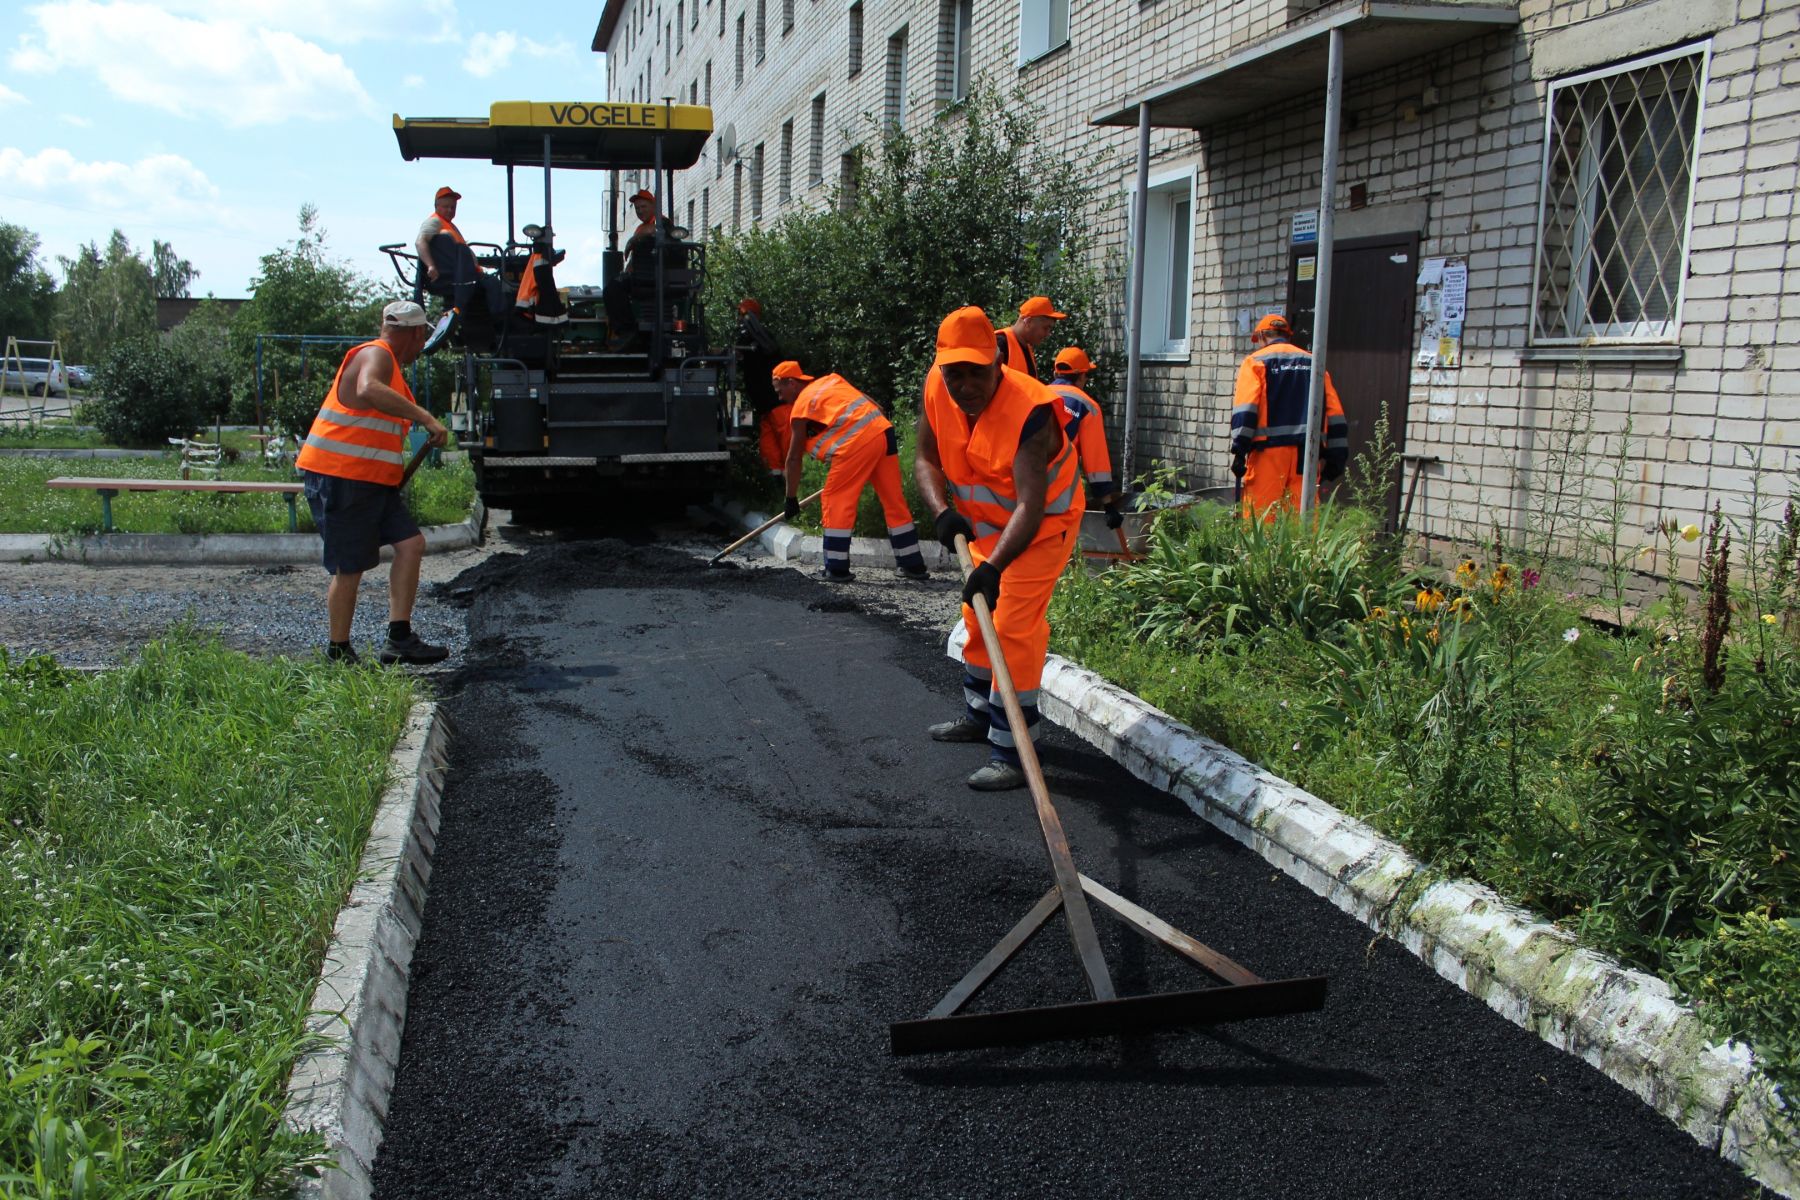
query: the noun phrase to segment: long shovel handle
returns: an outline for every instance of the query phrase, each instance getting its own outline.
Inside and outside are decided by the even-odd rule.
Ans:
[[[1112,1000],[1116,996],[1083,893],[1080,875],[1074,864],[1067,837],[1050,796],[985,597],[978,594],[969,600],[990,659],[994,687],[999,690],[1015,745],[1041,827],[1074,949],[1094,1000]],[[965,580],[974,566],[965,535],[956,534],[954,544]]]
[[[712,556],[708,565],[714,565],[725,557],[757,537],[762,533],[784,520],[784,514],[777,514]],[[810,503],[822,496],[823,487],[798,502],[803,506]]]
[[[416,450],[405,468],[400,485],[403,489],[418,469],[432,447],[428,440]]]

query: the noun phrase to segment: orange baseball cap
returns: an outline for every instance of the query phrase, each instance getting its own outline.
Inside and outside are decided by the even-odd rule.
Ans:
[[[1018,311],[1021,317],[1047,317],[1057,319],[1063,319],[1068,315],[1055,309],[1048,297],[1044,296],[1033,296],[1021,304]]]
[[[441,199],[446,197],[457,200],[461,200],[461,194],[457,192],[452,188],[448,186],[444,186],[439,188],[435,194],[434,199]]]
[[[1058,353],[1054,361],[1054,366],[1057,371],[1086,372],[1095,369],[1096,365],[1079,346],[1071,346]]]
[[[1285,317],[1280,314],[1272,313],[1263,316],[1257,323],[1252,332],[1257,333],[1277,332],[1283,334],[1291,334],[1291,327]]]
[[[760,302],[752,298],[743,298],[736,309],[740,315],[752,313],[760,316],[764,312]]]
[[[998,354],[994,328],[984,311],[976,306],[967,306],[953,311],[940,324],[937,334],[934,366],[958,363],[989,365],[996,361]]]
[[[654,194],[647,189],[640,189],[628,198],[628,202],[633,203],[640,199],[648,200],[654,203],[655,199]]]
[[[815,377],[803,373],[800,364],[794,360],[785,360],[777,365],[772,373],[774,379],[792,379],[810,383]]]

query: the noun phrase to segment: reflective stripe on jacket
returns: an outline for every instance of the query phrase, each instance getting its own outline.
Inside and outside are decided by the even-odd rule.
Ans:
[[[791,420],[810,420],[826,428],[807,442],[807,450],[818,460],[828,462],[840,450],[862,436],[885,436],[892,426],[875,403],[840,375],[831,373],[807,385],[796,398],[791,413]]]
[[[936,440],[939,456],[957,510],[970,520],[978,539],[997,537],[1019,505],[1012,470],[1026,422],[1036,408],[1049,407],[1053,419],[1061,403],[1044,383],[1005,367],[995,396],[974,423],[953,402],[937,368],[928,371],[924,393],[925,412]],[[1061,535],[1079,523],[1085,503],[1078,475],[1074,442],[1064,435],[1058,451],[1049,464],[1044,516],[1033,543]]]
[[[1262,347],[1242,361],[1237,377],[1230,426],[1231,451],[1234,455],[1272,446],[1305,446],[1307,402],[1312,368],[1311,354],[1289,343],[1279,342]],[[1328,468],[1342,468],[1348,456],[1348,429],[1343,407],[1327,370],[1324,381],[1325,416],[1321,457]]]
[[[1060,414],[1066,435],[1074,442],[1081,469],[1095,498],[1103,502],[1118,489],[1112,474],[1112,466],[1101,413],[1092,397],[1081,388],[1058,376],[1049,386],[1061,401]]]
[[[332,476],[398,486],[404,475],[404,444],[411,422],[373,409],[349,409],[338,400],[338,392],[343,373],[355,357],[373,345],[381,348],[391,362],[387,385],[410,401],[414,399],[400,366],[384,342],[377,340],[354,346],[344,358],[295,462],[299,469]]]

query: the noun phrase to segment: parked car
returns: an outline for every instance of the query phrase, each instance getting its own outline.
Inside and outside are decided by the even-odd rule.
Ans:
[[[89,365],[69,364],[66,368],[68,382],[71,387],[86,389],[92,387],[93,383],[94,369]]]
[[[44,395],[47,383],[49,395],[67,397],[69,380],[63,364],[60,360],[26,357],[15,359],[0,359],[0,394],[13,392],[22,388],[31,395]]]

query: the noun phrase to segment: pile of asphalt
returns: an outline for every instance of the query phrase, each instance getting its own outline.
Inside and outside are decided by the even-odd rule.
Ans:
[[[444,702],[456,733],[396,1088],[376,1177],[379,1197],[1008,1196],[1748,1196],[1755,1188],[1621,1088],[1503,1019],[1068,735],[1049,730],[1042,753],[1081,868],[1268,978],[1327,974],[1332,989],[1323,1013],[1141,1037],[895,1060],[887,1054],[887,1023],[919,1016],[1044,893],[1050,874],[1023,794],[980,796],[960,786],[982,751],[926,742],[919,727],[955,710],[959,673],[941,654],[941,629],[914,628],[863,597],[786,570],[719,571],[678,550],[613,541],[558,543],[485,562],[446,589],[469,608],[470,651]],[[1055,919],[975,1004],[990,1009],[1084,999],[1059,919]],[[1201,987],[1204,975],[1096,916],[1121,992]]]

